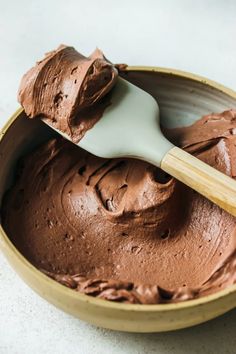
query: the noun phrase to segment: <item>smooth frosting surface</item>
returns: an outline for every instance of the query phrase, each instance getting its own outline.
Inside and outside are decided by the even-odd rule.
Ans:
[[[110,300],[131,303],[163,303],[187,300],[218,291],[236,282],[236,219],[221,209],[179,182],[171,178],[155,167],[140,161],[129,159],[108,160],[95,157],[61,138],[50,141],[30,154],[22,161],[17,180],[4,200],[3,224],[9,236],[19,250],[38,268],[59,282],[80,292]],[[221,114],[213,114],[204,117],[189,127],[166,131],[165,134],[172,140],[211,165],[235,178],[236,174],[236,111],[230,110]]]

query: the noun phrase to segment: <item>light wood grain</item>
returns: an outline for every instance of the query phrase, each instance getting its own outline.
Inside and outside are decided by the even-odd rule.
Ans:
[[[161,163],[161,168],[169,174],[198,192],[231,214],[236,216],[236,181],[228,176],[220,172],[193,156],[178,147],[174,147],[166,154]]]

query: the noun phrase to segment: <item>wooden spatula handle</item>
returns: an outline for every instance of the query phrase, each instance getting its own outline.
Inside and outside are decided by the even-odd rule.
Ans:
[[[200,160],[181,149],[177,147],[174,147],[166,154],[161,163],[161,168],[169,174],[198,192],[231,214],[236,216],[236,180],[235,180],[216,170]]]

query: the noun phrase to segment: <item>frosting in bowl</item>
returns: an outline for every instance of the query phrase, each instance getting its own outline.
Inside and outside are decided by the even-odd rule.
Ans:
[[[131,159],[119,159],[109,160],[95,157],[62,138],[58,138],[49,141],[24,158],[21,164],[17,181],[8,193],[4,202],[3,224],[11,240],[27,259],[51,277],[67,286],[90,295],[110,300],[132,303],[163,303],[187,300],[215,292],[236,282],[236,251],[235,218],[189,188],[164,173],[159,169],[147,163]],[[209,164],[235,178],[236,168],[236,111],[231,110],[220,114],[212,114],[204,117],[189,127],[165,131],[167,137]]]

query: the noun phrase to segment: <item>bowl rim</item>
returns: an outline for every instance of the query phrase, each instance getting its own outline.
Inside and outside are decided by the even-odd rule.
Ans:
[[[218,300],[235,292],[236,296],[236,284],[215,293],[191,300],[176,303],[166,304],[129,304],[114,302],[94,297],[78,292],[63,285],[50,278],[35,267],[19,252],[10,240],[0,224],[0,249],[4,252],[9,253],[9,256],[14,258],[21,262],[35,278],[46,286],[50,287],[61,294],[78,301],[103,308],[107,308],[124,311],[145,312],[168,312],[174,310],[180,311],[187,308],[188,309],[196,306],[200,306],[204,304]],[[170,68],[151,66],[129,66],[124,70],[129,71],[136,71],[155,72],[179,77],[191,80],[206,85],[223,93],[231,97],[236,100],[236,92],[217,82],[195,74]],[[5,134],[14,122],[23,111],[23,108],[19,107],[16,111],[7,121],[0,130],[0,142]]]

